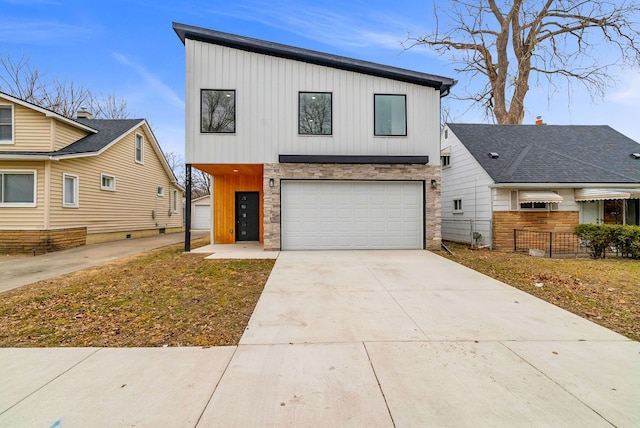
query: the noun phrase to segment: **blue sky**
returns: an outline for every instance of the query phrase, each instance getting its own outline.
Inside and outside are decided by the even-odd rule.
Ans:
[[[29,57],[31,64],[49,77],[82,85],[97,93],[115,94],[126,99],[132,117],[144,117],[149,121],[163,149],[183,154],[184,140],[184,47],[172,29],[172,21],[296,46],[454,78],[460,81],[453,91],[461,93],[470,82],[442,58],[421,47],[404,52],[401,43],[408,34],[418,35],[428,32],[433,25],[432,2],[428,0],[365,1],[279,0],[191,1],[135,0],[85,1],[65,0],[0,0],[0,53],[18,59],[23,55]],[[545,88],[533,85],[526,101],[527,111],[524,123],[533,123],[539,114],[548,124],[606,124],[640,142],[640,123],[636,112],[640,104],[640,78],[637,70],[628,70],[611,78],[619,82],[607,92],[605,99],[593,102],[580,86],[574,85],[573,91],[561,87],[552,97]],[[452,121],[473,123],[486,121],[481,111],[461,102],[450,102]]]

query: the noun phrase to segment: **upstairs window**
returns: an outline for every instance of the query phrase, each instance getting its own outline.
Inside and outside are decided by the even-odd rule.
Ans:
[[[374,136],[407,136],[406,102],[406,95],[397,95],[375,94],[374,97]]]
[[[157,186],[157,196],[159,197],[163,197],[164,195],[164,187],[162,186]]]
[[[236,133],[236,113],[235,90],[221,90],[203,89],[201,92],[201,133]]]
[[[144,137],[140,134],[135,134],[135,162],[139,163],[143,163],[144,161]]]
[[[462,204],[462,199],[457,199],[453,200],[453,211],[459,213],[461,213],[463,209]]]
[[[35,207],[36,183],[36,171],[0,171],[0,206]]]
[[[101,189],[104,190],[115,191],[116,189],[116,181],[115,176],[110,175],[106,174],[102,173],[104,174],[101,174]]]
[[[299,128],[298,133],[302,135],[332,135],[332,93],[299,92]]]
[[[173,194],[172,209],[173,212],[177,212],[178,210],[178,199],[177,201],[178,196],[178,192],[177,190],[173,190]]]
[[[0,144],[13,144],[14,141],[13,136],[13,105],[0,105]]]

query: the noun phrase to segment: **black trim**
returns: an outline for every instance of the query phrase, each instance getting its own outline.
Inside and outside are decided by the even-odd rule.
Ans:
[[[185,226],[184,247],[184,251],[188,253],[191,251],[191,213],[192,191],[192,164],[185,164],[185,184],[186,190],[185,213]]]
[[[309,63],[354,72],[406,82],[438,89],[441,93],[441,97],[448,95],[449,89],[458,82],[454,79],[393,67],[355,59],[295,47],[231,34],[173,22],[173,28],[183,43],[188,39],[214,44],[251,52]]]
[[[374,136],[391,137],[406,137],[408,128],[407,115],[407,98],[406,94],[390,94],[374,93],[374,128],[373,133],[374,131]],[[376,133],[376,101],[377,97],[392,97],[390,96],[397,97],[403,97],[404,101],[404,122],[405,126],[403,134],[395,134],[391,133],[387,134],[380,134]]]
[[[323,164],[429,164],[429,156],[398,156],[376,155],[279,155],[279,163],[300,163]]]
[[[333,107],[332,92],[328,92],[298,91],[298,135],[307,136],[333,136]],[[301,110],[300,112],[301,104],[301,97],[303,94],[308,95],[314,94],[321,95],[329,95],[330,103],[330,131],[328,134],[322,133],[316,133],[308,132],[310,133],[301,132]]]
[[[200,134],[236,134],[236,110],[235,112],[236,104],[236,89],[220,89],[200,88]],[[233,131],[207,131],[203,130],[203,95],[205,91],[214,92],[229,92],[233,93],[233,107],[234,111],[233,126]]]

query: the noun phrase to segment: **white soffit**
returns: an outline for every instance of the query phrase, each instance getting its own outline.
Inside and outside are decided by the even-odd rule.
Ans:
[[[563,201],[563,197],[556,193],[551,191],[518,191],[518,202],[521,203],[535,202],[548,203],[559,203]]]
[[[630,191],[635,192],[635,190],[625,191],[617,189],[586,188],[581,189],[575,189],[575,200],[578,201],[606,200],[627,199],[631,197]]]

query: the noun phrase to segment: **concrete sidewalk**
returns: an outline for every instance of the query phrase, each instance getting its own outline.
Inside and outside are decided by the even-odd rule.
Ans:
[[[84,269],[124,257],[177,243],[184,242],[184,233],[173,233],[149,237],[115,241],[98,244],[87,245],[66,250],[35,256],[0,256],[0,293],[15,288],[49,278]],[[191,234],[192,239],[207,236],[208,231],[198,231]]]
[[[211,348],[99,349],[0,349],[0,427],[169,426],[279,427],[284,426],[337,427],[492,426],[640,427],[640,344],[485,276],[426,251],[281,252],[239,346]]]

